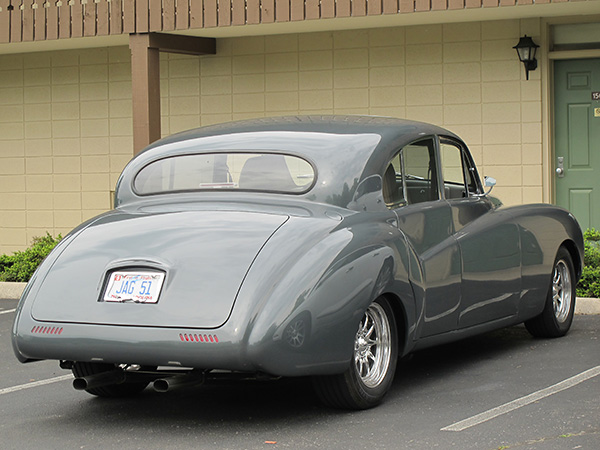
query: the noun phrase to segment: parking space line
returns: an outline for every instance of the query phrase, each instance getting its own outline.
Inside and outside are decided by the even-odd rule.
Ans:
[[[73,375],[65,375],[43,380],[28,383],[11,387],[0,389],[0,395],[6,394],[26,389],[45,385],[66,380],[69,379],[73,379]]]
[[[600,366],[597,366],[551,386],[484,412],[448,426],[441,429],[441,431],[462,431],[524,406],[528,405],[539,400],[572,387],[596,376],[600,375]]]
[[[16,309],[12,309],[8,310],[2,310],[1,309],[0,314],[4,314],[11,313],[16,311]]]

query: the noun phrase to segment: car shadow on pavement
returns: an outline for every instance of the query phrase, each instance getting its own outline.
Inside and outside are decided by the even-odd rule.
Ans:
[[[137,396],[129,398],[111,399],[93,397],[82,393],[76,410],[64,413],[63,419],[72,414],[74,420],[84,427],[93,426],[100,420],[108,426],[133,427],[140,423],[163,432],[189,427],[189,429],[219,427],[226,423],[243,431],[257,426],[271,427],[284,426],[289,423],[324,421],[372,414],[368,411],[346,411],[327,408],[321,405],[313,392],[310,378],[268,381],[250,381],[219,383],[211,383],[197,387],[176,389],[165,393],[158,393],[149,388]],[[513,327],[415,353],[412,357],[399,362],[393,387],[384,404],[392,405],[401,399],[409,397],[414,392],[436,383],[446,377],[458,376],[468,367],[482,360],[496,359],[507,353],[532,345],[532,339],[523,327]]]
[[[399,361],[394,384],[399,385],[404,385],[408,382],[413,386],[417,386],[421,383],[427,383],[430,378],[440,379],[465,370],[471,366],[485,360],[496,360],[516,351],[528,348],[537,343],[547,341],[534,339],[522,324],[490,332],[477,336],[415,352],[407,357]]]

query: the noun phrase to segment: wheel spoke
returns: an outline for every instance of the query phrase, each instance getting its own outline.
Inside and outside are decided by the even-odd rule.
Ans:
[[[365,334],[365,338],[368,338],[373,334],[375,325],[373,323],[370,328],[369,328]]]
[[[369,361],[369,360],[373,361],[373,364],[376,360],[376,359],[375,355],[371,352],[369,351],[367,355],[367,361]]]

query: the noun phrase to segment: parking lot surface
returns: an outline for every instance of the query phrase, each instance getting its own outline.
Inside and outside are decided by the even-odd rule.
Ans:
[[[16,300],[0,300],[0,357],[3,361],[0,382],[0,448],[5,449],[41,448],[50,449],[165,449],[266,449],[289,448],[366,449],[596,449],[600,448],[600,316],[576,316],[571,332],[564,338],[549,340],[532,339],[522,325],[417,353],[399,365],[394,385],[383,404],[368,411],[352,412],[329,409],[320,405],[312,393],[309,380],[287,380],[209,385],[163,393],[147,389],[138,397],[127,399],[100,399],[72,389],[69,373],[60,369],[54,360],[21,365],[12,354],[10,332]]]

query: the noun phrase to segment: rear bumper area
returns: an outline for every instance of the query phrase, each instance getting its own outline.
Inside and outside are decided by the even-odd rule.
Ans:
[[[248,372],[260,372],[275,376],[299,376],[341,373],[347,368],[349,361],[330,362],[324,363],[323,355],[310,351],[295,351],[280,340],[265,336],[259,342],[249,343],[244,336],[244,331],[226,327],[212,330],[204,329],[164,328],[41,322],[21,315],[13,331],[12,339],[14,352],[21,362],[46,359],[57,360],[99,362],[118,364],[136,364],[144,366],[168,366]]]
[[[229,370],[250,371],[255,370],[252,363],[242,357],[245,345],[224,331],[189,329],[136,327],[39,322],[31,320],[20,320],[29,324],[21,323],[13,333],[13,345],[17,358],[21,361],[44,359],[105,362],[120,364],[135,364],[155,366],[178,366],[208,369],[216,368]]]

